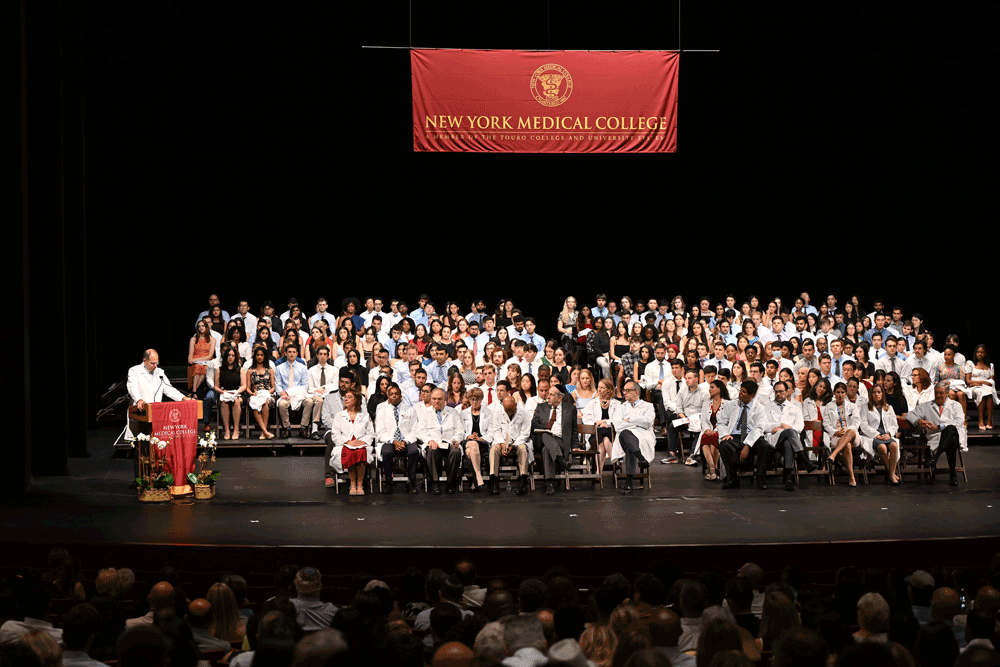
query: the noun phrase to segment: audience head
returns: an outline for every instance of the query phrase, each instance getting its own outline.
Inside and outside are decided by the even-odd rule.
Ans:
[[[504,642],[508,654],[512,655],[521,649],[531,647],[543,652],[546,648],[543,626],[537,615],[530,613],[522,613],[508,620],[504,629]]]
[[[870,634],[878,634],[887,632],[889,628],[890,614],[890,608],[884,597],[878,593],[870,592],[862,596],[857,603],[857,618],[860,628]]]
[[[322,575],[318,569],[311,567],[304,567],[298,571],[295,577],[294,585],[299,597],[308,596],[318,596],[322,586]]]

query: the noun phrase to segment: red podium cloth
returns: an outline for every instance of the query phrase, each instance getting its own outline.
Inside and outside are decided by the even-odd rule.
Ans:
[[[174,475],[174,488],[182,488],[188,485],[187,474],[194,471],[197,443],[198,401],[179,401],[177,402],[162,402],[150,404],[153,436],[168,443],[165,450],[167,470]],[[154,456],[160,456],[157,452]]]
[[[676,152],[679,54],[665,51],[624,52],[411,50],[411,66],[414,151],[447,152]],[[544,187],[534,183],[532,187],[544,204]]]

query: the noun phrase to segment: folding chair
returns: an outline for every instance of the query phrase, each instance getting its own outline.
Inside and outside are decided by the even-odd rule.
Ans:
[[[602,471],[597,469],[596,425],[579,423],[578,430],[580,441],[572,450],[571,456],[580,458],[580,463],[571,465],[566,477],[566,488],[570,489],[570,479],[590,480],[592,485],[597,482],[603,490],[603,480]],[[595,436],[595,443],[590,450],[585,449],[585,438],[588,434]]]
[[[800,437],[803,443],[803,451],[814,456],[817,467],[812,473],[800,472],[796,461],[793,466],[796,485],[800,484],[800,476],[806,476],[825,477],[830,485],[834,485],[833,471],[828,461],[830,450],[823,443],[817,446],[812,444],[813,440],[812,434],[817,431],[823,432],[823,426],[821,421],[804,421],[804,429]]]

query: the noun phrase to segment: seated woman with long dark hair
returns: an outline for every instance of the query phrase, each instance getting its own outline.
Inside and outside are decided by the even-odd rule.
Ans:
[[[884,389],[878,385],[874,385],[869,395],[868,409],[861,424],[862,430],[861,445],[866,452],[875,459],[882,461],[885,466],[887,482],[894,486],[899,486],[899,479],[897,475],[897,467],[899,459],[899,444],[896,438],[898,427],[896,416],[892,408],[886,403]]]
[[[219,395],[219,406],[221,417],[225,430],[224,439],[228,440],[233,439],[230,427],[230,415],[232,418],[233,426],[232,431],[236,433],[238,438],[243,401],[243,393],[247,391],[247,374],[241,367],[240,361],[235,349],[231,346],[225,346],[223,352],[220,366],[216,369],[214,382],[216,391]]]
[[[264,347],[255,347],[253,355],[253,361],[247,373],[247,381],[251,395],[248,402],[250,407],[254,412],[254,418],[261,430],[260,439],[271,439],[276,437],[267,430],[270,409],[274,404],[273,393],[275,389],[274,369],[269,366],[267,356]]]
[[[225,336],[225,342],[229,343],[237,352],[241,364],[248,359],[250,354],[250,345],[247,341],[246,332],[241,324],[242,320],[238,319],[234,319],[229,322]]]
[[[279,355],[277,345],[273,337],[270,329],[265,325],[261,325],[258,329],[257,335],[253,343],[254,348],[258,343],[263,345],[267,356],[272,359],[277,359]]]

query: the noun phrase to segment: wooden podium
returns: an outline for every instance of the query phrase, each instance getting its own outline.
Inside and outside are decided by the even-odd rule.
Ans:
[[[129,406],[128,411],[128,418],[133,421],[141,423],[150,424],[148,429],[151,434],[152,425],[151,410],[147,407],[152,404],[147,403],[143,409],[139,409],[135,404]],[[185,495],[192,494],[193,491],[186,478],[181,480],[174,479],[175,484],[171,489],[171,495]],[[203,401],[197,400],[197,421],[203,420]],[[185,481],[183,485],[177,486],[176,481]]]

